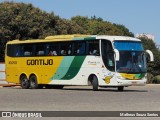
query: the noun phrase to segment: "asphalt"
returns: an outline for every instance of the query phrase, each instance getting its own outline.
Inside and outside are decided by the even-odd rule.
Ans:
[[[134,86],[125,88],[123,92],[118,92],[117,89],[113,88],[102,88],[101,87],[99,91],[92,91],[92,88],[89,86],[73,86],[63,87],[65,88],[61,90],[49,89],[20,89],[22,88],[18,86],[6,87],[0,87],[0,111],[160,111],[160,85],[147,85],[145,86]],[[64,119],[62,118],[56,118],[59,119]],[[81,118],[76,118],[79,119]],[[114,118],[109,118],[112,119]]]

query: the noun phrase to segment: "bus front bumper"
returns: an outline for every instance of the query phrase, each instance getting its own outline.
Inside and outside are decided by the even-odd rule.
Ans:
[[[117,86],[142,86],[146,85],[146,80],[145,79],[135,80],[125,80],[117,79]]]

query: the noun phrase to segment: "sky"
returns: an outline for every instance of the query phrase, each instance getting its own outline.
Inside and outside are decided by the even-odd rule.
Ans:
[[[34,6],[39,8],[47,12],[54,12],[54,14],[59,16],[62,18],[69,19],[74,16],[78,16],[77,15],[90,17],[95,15],[97,17],[101,17],[104,21],[108,21],[112,23],[121,24],[125,25],[128,29],[136,35],[138,33],[146,33],[153,34],[155,37],[155,42],[160,45],[160,0],[13,0],[12,1],[17,2],[32,3]],[[4,0],[0,0],[1,2],[6,1],[10,1],[12,0]]]

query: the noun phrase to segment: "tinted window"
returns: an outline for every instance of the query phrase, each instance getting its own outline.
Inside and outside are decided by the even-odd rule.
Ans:
[[[38,56],[42,56],[46,55],[46,47],[44,43],[44,45],[40,44],[37,44],[35,47],[35,55]]]
[[[70,42],[62,42],[60,45],[60,55],[64,56],[63,55],[65,56],[68,55],[72,55],[72,43]]]
[[[22,52],[23,52],[22,56],[34,56],[33,46],[30,44],[23,44],[25,45],[21,45]]]
[[[74,55],[85,55],[86,53],[86,42],[84,41],[76,41],[78,42],[74,42],[74,49],[73,52],[74,50]]]
[[[13,57],[12,45],[7,45],[7,56]]]
[[[101,45],[102,49],[101,47],[102,54],[102,58],[105,65],[107,69],[111,71],[115,71],[115,65],[114,58],[114,54],[111,42],[106,40],[102,40]]]
[[[47,45],[47,50],[46,50],[49,56],[55,56],[60,55],[60,51],[59,53],[60,50],[59,45],[58,43],[51,43],[53,44],[49,43]]]
[[[17,57],[28,56],[32,56],[33,54],[33,47],[29,44],[22,44],[20,45],[16,44],[18,45],[14,44],[12,45],[10,44],[8,45],[7,46],[7,55],[11,57]]]
[[[143,51],[143,47],[141,42],[133,41],[115,41],[114,44],[115,48],[119,50],[132,50],[139,51]]]
[[[89,55],[99,55],[100,54],[99,49],[99,40],[89,40],[91,41],[87,41],[88,48],[87,53]]]
[[[40,56],[71,56],[76,55],[74,56],[85,55],[99,55],[99,42],[98,40],[94,40],[84,41],[77,40],[77,41],[60,42],[56,42],[38,43],[34,43],[26,44],[28,43],[21,44],[17,44],[11,45],[10,43],[7,47],[7,55],[13,57],[29,57]]]

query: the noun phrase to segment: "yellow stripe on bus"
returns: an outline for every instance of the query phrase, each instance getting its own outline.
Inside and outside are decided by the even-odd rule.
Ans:
[[[7,80],[8,82],[19,83],[19,78],[21,74],[25,74],[27,77],[28,79],[31,74],[35,74],[37,78],[39,84],[47,84],[51,81],[50,79],[56,72],[62,61],[64,57],[62,56],[51,56],[47,57],[24,57],[22,61],[22,58],[15,58],[13,62],[13,59],[10,60],[10,57],[7,57],[8,61],[8,63],[6,63],[7,71],[6,70],[7,76]],[[44,63],[48,60],[53,60],[53,64],[52,65],[50,64]],[[37,62],[34,63],[34,60],[41,60],[41,61],[37,63]]]

